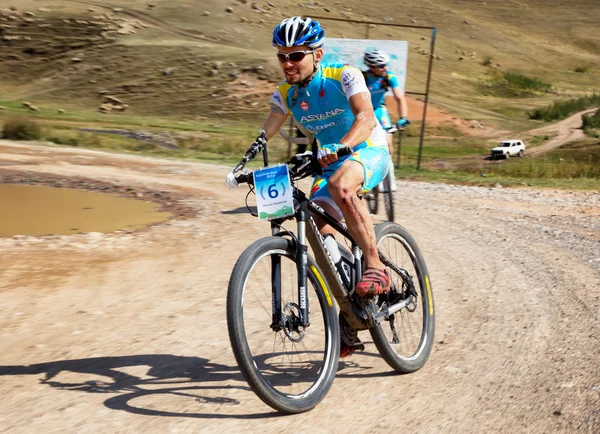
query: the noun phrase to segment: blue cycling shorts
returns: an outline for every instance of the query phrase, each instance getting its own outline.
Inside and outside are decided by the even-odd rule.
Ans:
[[[338,212],[338,218],[342,219],[342,214],[340,209],[333,200],[328,190],[327,185],[328,180],[346,160],[356,161],[363,166],[364,180],[361,188],[358,193],[365,193],[373,189],[384,179],[388,172],[390,163],[389,151],[387,146],[377,146],[373,144],[369,140],[356,147],[354,153],[340,159],[323,169],[323,173],[315,177],[311,190],[310,199],[317,202],[321,201],[330,205]]]

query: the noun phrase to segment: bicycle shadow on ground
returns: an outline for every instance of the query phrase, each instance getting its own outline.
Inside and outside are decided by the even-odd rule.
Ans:
[[[257,214],[257,210],[256,206],[252,206],[248,207],[244,206],[245,207],[239,207],[231,210],[221,211],[221,214],[230,215],[244,214],[248,214],[252,213]]]
[[[168,355],[133,355],[135,356],[105,357],[58,361],[29,365],[0,366],[0,376],[17,375],[44,375],[40,382],[56,389],[92,393],[120,393],[104,401],[104,405],[110,409],[151,416],[178,417],[213,419],[255,419],[280,416],[274,411],[263,413],[238,414],[221,412],[217,413],[184,413],[145,408],[134,404],[134,400],[148,396],[165,394],[195,399],[199,403],[199,407],[206,408],[206,404],[218,406],[221,410],[223,405],[237,406],[241,404],[239,400],[223,396],[217,397],[212,394],[203,395],[201,391],[215,389],[229,390],[233,389],[250,390],[237,367],[213,363],[205,358]],[[61,382],[57,377],[62,373],[75,373],[106,377],[112,381],[83,380],[79,382]],[[150,366],[144,375],[145,379],[124,372],[118,369],[137,367],[135,366]],[[238,381],[244,384],[239,386],[215,385],[205,384],[231,380]]]
[[[348,378],[377,378],[401,375],[386,365],[387,371],[382,372],[378,369],[377,372],[369,372],[377,369],[376,367],[365,363],[364,357],[382,360],[379,354],[366,351],[360,351],[349,357],[339,359],[336,377],[341,379]]]

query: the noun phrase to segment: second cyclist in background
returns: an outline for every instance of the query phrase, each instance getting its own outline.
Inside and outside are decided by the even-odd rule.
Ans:
[[[388,111],[385,102],[386,94],[390,88],[397,103],[399,119],[396,124],[397,129],[402,131],[404,127],[410,123],[408,120],[408,109],[405,96],[399,85],[397,77],[391,72],[387,68],[390,61],[388,54],[381,50],[375,49],[368,49],[364,55],[364,63],[369,69],[363,72],[367,86],[371,94],[372,104],[377,118],[382,126],[385,130],[390,129],[392,125]],[[393,143],[391,134],[387,134],[387,139],[391,163],[389,173],[391,182],[392,190],[396,191],[396,186],[393,162]]]

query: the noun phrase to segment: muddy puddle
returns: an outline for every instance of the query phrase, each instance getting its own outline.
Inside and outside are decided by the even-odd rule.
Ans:
[[[129,199],[110,194],[65,188],[43,186],[0,184],[0,237],[9,237],[15,235],[43,236],[48,235],[69,235],[84,232],[96,232],[107,233],[119,230],[140,229],[150,224],[164,221],[171,217],[171,213],[159,211],[159,204],[133,199]]]

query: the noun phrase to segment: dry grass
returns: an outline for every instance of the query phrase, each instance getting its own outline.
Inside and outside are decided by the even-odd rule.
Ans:
[[[279,76],[270,45],[270,30],[284,16],[303,13],[383,22],[387,18],[392,23],[412,23],[438,26],[436,53],[444,59],[435,61],[432,89],[432,98],[465,118],[488,119],[521,116],[525,111],[550,102],[556,95],[541,96],[524,101],[480,95],[477,89],[491,69],[512,70],[549,82],[559,94],[578,95],[598,84],[600,36],[595,30],[600,4],[595,0],[579,0],[567,3],[556,0],[482,3],[475,7],[471,1],[439,0],[434,3],[410,3],[389,11],[355,0],[328,5],[329,13],[321,7],[302,8],[294,1],[276,0],[274,9],[260,3],[261,13],[251,9],[251,3],[232,2],[234,13],[225,12],[226,5],[219,0],[206,0],[200,3],[160,0],[149,10],[147,1],[90,1],[90,7],[79,2],[21,0],[19,10],[31,9],[54,27],[40,28],[38,22],[5,30],[5,34],[32,38],[27,40],[0,42],[0,95],[5,99],[34,99],[38,102],[58,105],[68,103],[80,109],[96,110],[101,100],[100,91],[107,91],[125,100],[133,113],[166,116],[236,116],[240,113],[263,111],[266,106],[265,90],[272,88]],[[369,30],[370,37],[380,39],[406,39],[410,45],[408,90],[423,91],[428,57],[417,53],[416,47],[428,48],[429,31],[378,26]],[[98,27],[61,22],[67,16],[92,21],[92,17],[111,11],[112,7],[126,8],[116,18],[140,18],[153,26],[134,35],[118,36],[114,42],[90,43],[101,31]],[[231,74],[256,66],[264,66],[264,70],[253,76],[271,79],[256,86],[263,91],[239,97],[240,88],[230,88]],[[364,26],[324,21],[329,36],[336,37],[364,37]],[[213,78],[209,75],[215,60],[224,65]],[[574,72],[575,67],[582,64],[589,65],[589,71],[584,74]],[[492,65],[483,66],[482,59],[493,58]],[[82,62],[74,64],[71,57],[82,57]],[[40,6],[46,7],[51,12],[37,12]],[[464,50],[465,60],[457,60]],[[32,47],[40,54],[31,54]]]

